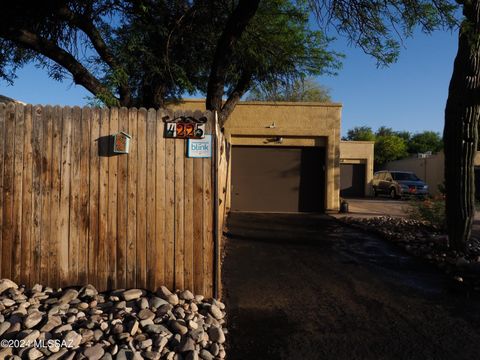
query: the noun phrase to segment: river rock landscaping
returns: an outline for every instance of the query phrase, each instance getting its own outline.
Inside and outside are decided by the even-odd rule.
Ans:
[[[406,218],[383,217],[363,218],[344,217],[341,221],[360,229],[377,234],[389,241],[393,242],[401,247],[414,256],[422,258],[437,265],[457,282],[465,285],[469,288],[480,292],[480,257],[476,254],[466,254],[450,249],[448,245],[448,238],[442,230],[424,221]]]
[[[225,307],[223,303],[214,299],[208,300],[187,290],[172,292],[163,286],[155,293],[139,289],[117,290],[106,293],[99,293],[91,284],[80,288],[54,289],[35,284],[30,290],[7,279],[1,279],[0,284],[0,359],[87,359],[91,360],[110,359],[128,360],[128,359],[209,360],[225,358]]]

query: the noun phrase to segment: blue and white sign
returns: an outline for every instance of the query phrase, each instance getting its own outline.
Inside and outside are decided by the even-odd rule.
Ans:
[[[187,157],[192,158],[210,158],[212,153],[212,135],[205,135],[204,139],[187,139]]]

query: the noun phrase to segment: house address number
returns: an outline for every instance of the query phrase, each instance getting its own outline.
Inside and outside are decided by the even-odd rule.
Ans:
[[[165,137],[171,138],[190,139],[201,139],[205,137],[205,124],[208,118],[204,117],[196,118],[189,116],[181,116],[175,118],[171,120],[169,118],[165,119]]]

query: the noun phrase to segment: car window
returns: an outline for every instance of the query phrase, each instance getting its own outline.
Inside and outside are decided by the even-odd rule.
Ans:
[[[393,173],[393,179],[398,181],[418,181],[419,179],[416,175],[412,173],[402,172],[395,172],[397,173]]]
[[[379,174],[378,172],[378,178],[379,180],[383,180],[384,178],[385,173],[384,172],[380,172]]]

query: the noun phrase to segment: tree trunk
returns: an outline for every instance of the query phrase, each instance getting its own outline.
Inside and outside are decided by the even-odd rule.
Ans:
[[[473,250],[468,247],[475,210],[474,156],[476,152],[478,136],[477,127],[480,108],[480,56],[479,52],[480,28],[480,0],[475,0],[463,4],[464,20],[459,31],[459,39],[458,50],[454,65],[445,112],[444,142],[445,152],[446,217],[450,246],[457,250],[465,253]]]

